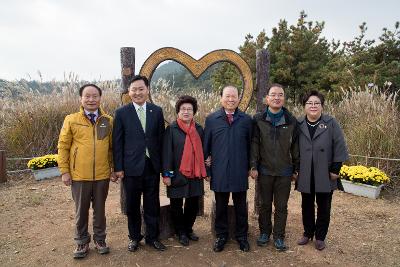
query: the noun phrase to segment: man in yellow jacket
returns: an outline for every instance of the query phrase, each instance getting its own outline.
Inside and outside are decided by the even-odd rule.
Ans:
[[[84,258],[89,251],[90,235],[88,231],[88,215],[91,202],[93,210],[93,237],[96,250],[101,254],[105,254],[109,252],[109,248],[105,243],[106,230],[105,203],[108,193],[110,178],[113,179],[112,166],[112,117],[104,113],[100,106],[102,92],[100,88],[93,84],[87,84],[82,86],[79,90],[81,105],[80,111],[66,116],[60,134],[58,144],[58,163],[62,178],[63,183],[67,186],[71,186],[72,196],[75,203],[76,222],[75,239],[77,246],[74,252],[74,258]]]

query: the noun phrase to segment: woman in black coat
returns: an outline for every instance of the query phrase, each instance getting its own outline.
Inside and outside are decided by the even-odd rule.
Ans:
[[[194,122],[194,116],[197,110],[197,102],[195,98],[186,95],[180,97],[175,105],[177,116],[177,120],[172,123],[166,128],[163,145],[163,182],[167,187],[167,195],[170,199],[171,211],[171,217],[180,243],[185,246],[189,245],[189,240],[197,241],[199,237],[193,233],[193,227],[199,208],[199,199],[204,193],[204,185],[203,180],[206,176],[204,157],[202,146],[203,130],[201,126]],[[185,204],[182,203],[185,198]]]
[[[300,190],[302,197],[302,215],[304,231],[303,235],[297,243],[300,245],[306,245],[315,235],[315,249],[322,250],[326,247],[325,240],[328,230],[330,219],[332,196],[334,190],[340,188],[341,184],[338,175],[343,162],[348,159],[348,153],[343,133],[337,121],[332,117],[322,113],[324,104],[324,96],[317,91],[311,91],[303,97],[302,103],[304,107],[306,115],[299,119],[299,134],[300,168],[299,175],[296,183],[298,192]],[[317,204],[317,215],[315,220],[315,201]]]

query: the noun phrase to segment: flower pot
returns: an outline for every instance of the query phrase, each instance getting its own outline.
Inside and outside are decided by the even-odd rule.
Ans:
[[[354,194],[355,195],[366,197],[374,199],[378,198],[381,191],[384,185],[375,186],[358,183],[354,183],[350,181],[342,179],[341,181],[345,192]]]
[[[35,170],[32,170],[34,176],[37,181],[49,178],[60,176],[61,174],[58,168],[59,167],[52,167],[48,168]]]

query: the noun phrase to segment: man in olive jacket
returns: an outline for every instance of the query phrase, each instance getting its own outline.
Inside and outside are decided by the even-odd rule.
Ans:
[[[74,252],[74,258],[82,258],[86,256],[89,250],[90,236],[88,232],[88,215],[91,201],[93,210],[93,236],[95,247],[100,254],[105,254],[109,252],[109,249],[105,242],[106,236],[105,202],[108,194],[110,177],[112,177],[112,150],[111,146],[112,142],[112,117],[106,114],[100,107],[100,103],[102,91],[99,87],[93,84],[86,84],[81,87],[79,91],[81,103],[80,111],[66,116],[60,134],[58,144],[58,164],[62,177],[63,183],[67,186],[71,186],[72,196],[75,203],[76,220],[75,239],[77,246]]]
[[[251,169],[250,174],[253,179],[258,178],[260,199],[259,222],[260,232],[260,236],[257,241],[257,246],[267,246],[271,233],[273,233],[274,245],[277,250],[282,251],[287,249],[284,241],[287,216],[287,205],[290,193],[292,176],[297,174],[299,167],[299,153],[297,127],[297,119],[284,107],[285,97],[283,86],[278,84],[273,84],[267,91],[266,101],[267,107],[265,112],[258,113],[254,116],[253,123],[253,133],[250,157],[250,163]],[[274,217],[274,226],[272,230],[271,216],[272,212],[272,201],[275,208]]]

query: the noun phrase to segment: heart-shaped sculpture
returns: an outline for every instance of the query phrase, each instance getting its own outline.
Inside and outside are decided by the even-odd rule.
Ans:
[[[243,80],[243,91],[241,95],[239,107],[242,111],[246,110],[250,102],[253,90],[253,80],[251,71],[249,66],[243,58],[237,53],[231,50],[222,49],[213,51],[207,54],[200,59],[196,60],[184,52],[178,49],[170,47],[166,47],[157,50],[148,57],[142,66],[140,71],[140,75],[147,77],[150,81],[153,74],[158,65],[162,62],[168,60],[176,61],[186,67],[196,79],[212,65],[219,62],[227,62],[236,66],[240,73]],[[124,104],[131,102],[131,100],[128,94],[124,93],[122,96],[122,100]]]

